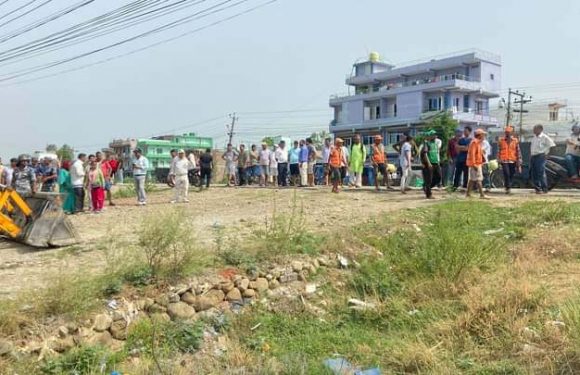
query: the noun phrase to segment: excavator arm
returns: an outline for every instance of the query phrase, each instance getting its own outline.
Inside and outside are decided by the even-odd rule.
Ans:
[[[6,234],[15,240],[22,232],[22,228],[18,224],[14,222],[12,218],[16,212],[16,209],[20,211],[21,215],[27,218],[31,217],[32,213],[31,209],[16,191],[5,187],[1,187],[4,189],[0,191],[0,232]]]

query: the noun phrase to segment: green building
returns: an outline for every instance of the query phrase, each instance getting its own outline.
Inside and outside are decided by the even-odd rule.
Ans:
[[[171,158],[170,151],[174,149],[195,150],[193,151],[204,150],[208,148],[213,149],[213,138],[200,137],[193,133],[190,133],[178,136],[165,136],[148,139],[137,139],[137,147],[141,148],[145,157],[149,160],[151,167],[155,169],[160,168],[169,168],[171,163]]]

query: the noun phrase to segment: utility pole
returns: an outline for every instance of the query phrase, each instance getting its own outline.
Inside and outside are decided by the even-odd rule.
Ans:
[[[231,119],[231,124],[226,125],[227,131],[228,131],[227,134],[229,138],[228,143],[228,144],[232,144],[234,134],[235,134],[234,130],[236,121],[240,118],[236,117],[236,113],[234,111],[234,113],[229,115],[229,116]]]
[[[526,95],[524,91],[524,93],[519,93],[519,91],[514,92],[516,93],[511,93],[513,94],[518,97],[519,97],[519,100],[515,99],[514,104],[518,104],[520,105],[520,109],[516,109],[512,112],[516,112],[519,113],[519,131],[520,137],[522,137],[523,127],[523,114],[529,112],[528,110],[524,110],[524,105],[529,103],[533,100],[531,96],[526,99]]]

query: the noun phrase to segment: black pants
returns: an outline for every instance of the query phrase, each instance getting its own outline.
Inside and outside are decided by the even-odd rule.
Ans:
[[[432,171],[432,175],[431,188],[435,187],[440,185],[442,181],[442,177],[441,168],[439,164],[432,164],[433,169]]]
[[[75,200],[75,212],[82,212],[84,208],[85,192],[84,188],[82,187],[74,187],[73,190],[74,190]]]
[[[454,188],[459,188],[460,184],[464,187],[462,188],[467,188],[468,176],[468,168],[466,164],[466,161],[456,161],[455,171],[454,178]],[[461,182],[461,178],[463,178],[462,180]]]
[[[513,178],[515,174],[516,170],[516,164],[514,163],[502,163],[502,169],[504,180],[504,184],[506,189],[511,189],[513,184]]]
[[[288,186],[288,163],[279,163],[278,166],[278,186]]]
[[[210,168],[201,168],[200,173],[200,187],[202,187],[205,181],[206,188],[209,188],[211,180],[212,174],[212,169]]]
[[[239,182],[239,186],[243,186],[247,184],[247,169],[244,167],[238,167],[238,174]]]
[[[432,192],[433,174],[434,169],[430,167],[423,167],[422,171],[423,181],[423,189],[427,198],[429,198],[432,196]]]

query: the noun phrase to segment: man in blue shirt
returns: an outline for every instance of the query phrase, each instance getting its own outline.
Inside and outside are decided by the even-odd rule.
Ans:
[[[301,149],[298,141],[294,141],[293,147],[289,151],[290,178],[292,186],[298,186],[298,181],[300,177],[300,155]]]
[[[300,152],[299,156],[300,170],[300,186],[303,187],[307,186],[308,182],[308,170],[309,156],[310,152],[308,147],[305,141],[301,139],[300,144]]]
[[[456,148],[458,152],[455,163],[454,185],[453,186],[454,191],[458,189],[460,185],[460,183],[465,190],[467,188],[468,176],[468,168],[466,164],[468,151],[469,146],[472,140],[471,136],[472,128],[466,125],[463,132],[463,137],[457,141],[457,145]]]
[[[36,172],[37,176],[37,181],[42,184],[41,189],[42,192],[53,192],[55,187],[58,175],[57,168],[52,165],[52,160],[49,158],[43,158],[42,163],[38,167]]]

